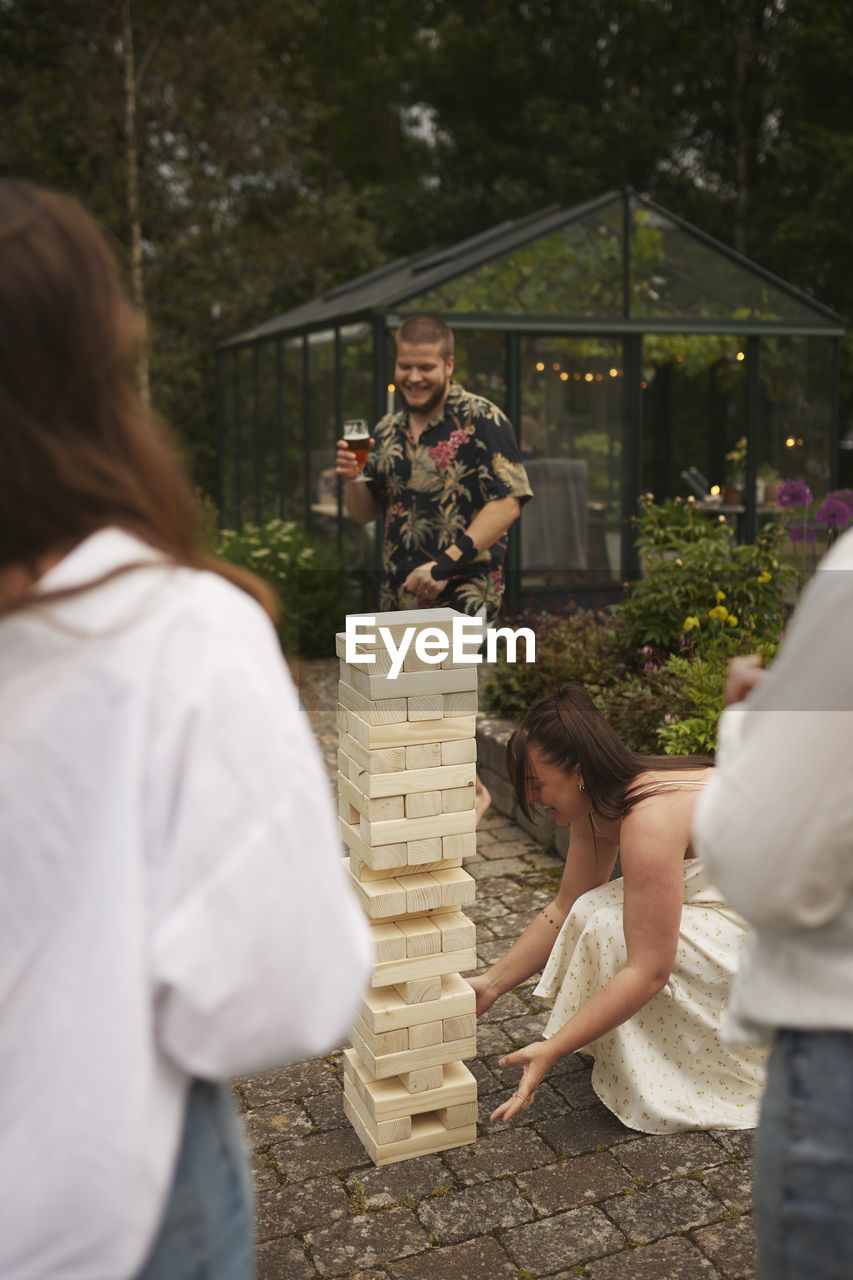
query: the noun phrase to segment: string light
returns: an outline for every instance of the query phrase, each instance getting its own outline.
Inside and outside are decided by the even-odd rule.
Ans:
[[[615,368],[611,368],[609,371],[609,375],[612,379],[619,375],[619,371]]]
[[[745,356],[744,352],[740,351],[736,353],[736,360],[740,362],[744,360]]]
[[[567,381],[569,378],[569,374],[564,371],[560,373],[560,379],[563,381]]]
[[[554,362],[552,366],[552,367],[555,372],[559,372],[561,368],[561,366],[559,362]]]
[[[536,370],[539,372],[543,372],[545,368],[544,362],[539,361],[536,365]]]
[[[591,372],[587,372],[584,376],[584,380],[587,382],[592,382],[594,376]]]

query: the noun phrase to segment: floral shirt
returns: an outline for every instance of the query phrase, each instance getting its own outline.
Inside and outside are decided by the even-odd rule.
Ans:
[[[382,610],[409,609],[421,606],[449,606],[472,616],[485,606],[486,623],[496,622],[504,589],[503,570],[507,539],[505,534],[469,564],[467,575],[452,578],[436,601],[421,599],[404,590],[402,584],[413,568],[434,559],[439,551],[454,543],[488,501],[510,496],[526,502],[532,493],[512,428],[504,413],[490,401],[467,392],[453,381],[444,404],[415,444],[409,434],[407,410],[384,416],[374,430],[374,440],[364,472],[371,492],[386,512],[383,557],[384,578],[380,594]]]

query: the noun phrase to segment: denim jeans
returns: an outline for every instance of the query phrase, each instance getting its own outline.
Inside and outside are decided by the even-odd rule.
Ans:
[[[137,1280],[252,1280],[254,1273],[253,1206],[251,1179],[241,1124],[228,1085],[198,1081],[190,1085],[181,1147],[161,1225],[150,1255]]]
[[[779,1031],[769,1062],[767,1081],[756,1140],[754,1190],[758,1280],[849,1280],[853,1275],[853,1033],[837,1031],[803,1031],[783,1029]]]

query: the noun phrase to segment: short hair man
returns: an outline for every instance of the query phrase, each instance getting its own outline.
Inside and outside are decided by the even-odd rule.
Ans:
[[[336,470],[345,480],[346,507],[362,525],[384,514],[383,577],[379,603],[384,610],[445,606],[483,617],[488,625],[496,623],[504,590],[503,568],[508,530],[532,494],[510,421],[496,405],[453,382],[454,336],[448,325],[432,315],[415,315],[404,321],[396,335],[395,385],[404,408],[383,418],[377,424],[361,482],[358,477],[355,457],[344,440],[338,441]],[[478,819],[490,797],[478,782]]]

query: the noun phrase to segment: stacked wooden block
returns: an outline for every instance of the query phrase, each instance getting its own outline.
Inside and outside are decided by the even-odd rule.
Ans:
[[[345,1054],[344,1106],[347,1115],[374,1163],[384,1164],[473,1142],[476,1136],[477,1084],[462,1060],[475,1057],[475,993],[459,975],[476,967],[475,926],[460,909],[474,901],[475,881],[462,867],[462,858],[475,853],[475,793],[477,666],[446,658],[439,667],[418,657],[411,645],[397,678],[390,678],[391,658],[377,631],[387,626],[397,642],[406,626],[437,628],[450,637],[455,610],[436,609],[376,615],[376,642],[358,645],[375,656],[373,664],[346,663],[344,636],[337,637],[341,667],[338,714],[340,824],[354,886],[371,923],[376,957],[372,980]]]

